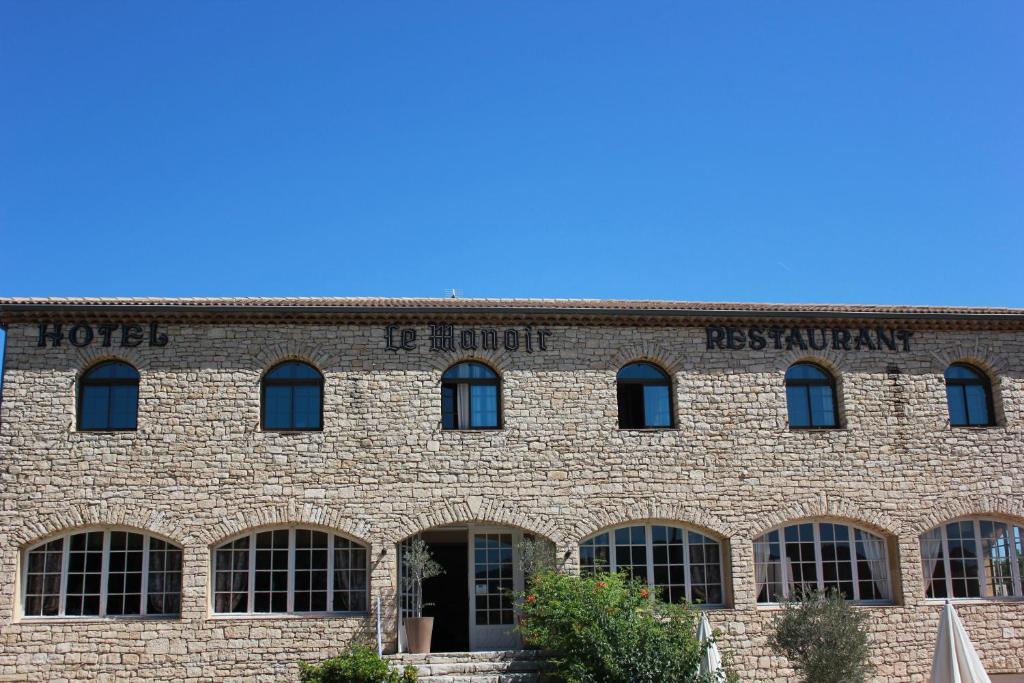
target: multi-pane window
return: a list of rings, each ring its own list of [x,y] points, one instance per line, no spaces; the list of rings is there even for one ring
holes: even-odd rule
[[[262,428],[266,430],[288,431],[299,430],[318,430],[322,428],[322,404],[324,380],[322,375],[317,369],[306,363],[295,361],[287,361],[276,366],[266,373],[262,381]]]
[[[838,410],[835,398],[835,381],[832,375],[817,365],[806,363],[798,363],[790,367],[785,374],[785,382],[787,399],[788,421],[790,428],[806,429],[813,428],[835,428],[838,424]]]
[[[323,531],[299,528],[282,528],[251,533],[223,544],[215,549],[213,560],[214,587],[213,594],[213,612],[224,614],[306,613],[366,612],[368,608],[368,549],[355,541]]]
[[[441,394],[442,414],[442,428],[450,430],[461,429],[498,429],[500,425],[500,382],[497,374],[486,365],[476,362],[462,362],[451,367],[442,376]]]
[[[847,600],[863,602],[891,600],[890,574],[886,542],[881,538],[860,528],[830,522],[804,522],[773,530],[754,540],[757,601],[761,603],[774,603],[797,598],[810,591],[837,591]]]
[[[953,364],[945,372],[946,389],[950,423],[953,426],[992,426],[993,421],[992,395],[990,382],[984,373],[966,364]]]
[[[114,530],[109,531],[97,530],[65,535],[37,546],[25,553],[24,613],[26,617],[173,616],[180,614],[182,550],[166,541],[135,532]]]
[[[643,361],[624,366],[617,374],[617,394],[619,425],[620,429],[636,429],[667,428],[672,426],[671,393],[671,383],[667,374],[655,365]]]
[[[988,519],[966,519],[946,523],[921,536],[921,554],[927,598],[1024,598],[1022,579],[1024,575],[1024,527],[1003,521]]]
[[[135,430],[137,426],[138,392],[140,376],[137,370],[126,363],[118,361],[108,361],[99,364],[85,372],[79,380],[78,389],[78,429],[85,431],[116,431]]]
[[[513,609],[514,597],[513,592],[514,572],[512,535],[505,533],[474,533],[474,561],[473,594],[475,598],[475,625],[500,625],[513,623]]]
[[[660,598],[675,603],[686,601],[709,605],[724,605],[723,573],[721,543],[698,532],[681,527],[657,524],[637,524],[617,528],[594,535],[580,544],[581,570],[585,573],[624,571],[654,588]]]

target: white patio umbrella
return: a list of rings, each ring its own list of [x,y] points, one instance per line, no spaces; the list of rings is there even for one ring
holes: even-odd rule
[[[721,657],[716,643],[712,641],[702,658],[699,667],[699,672],[701,675],[709,673],[720,674],[724,674]],[[703,643],[712,639],[713,633],[705,612],[702,611],[696,633],[699,642]]]
[[[990,683],[990,679],[981,662],[960,619],[950,602],[946,601],[940,620],[937,642],[932,665],[931,683]]]

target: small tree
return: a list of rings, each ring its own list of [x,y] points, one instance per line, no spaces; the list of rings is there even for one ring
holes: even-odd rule
[[[402,562],[408,573],[408,579],[412,582],[414,602],[413,609],[415,617],[422,617],[423,604],[422,597],[422,585],[424,580],[443,574],[444,570],[442,566],[434,560],[428,545],[422,539],[417,537],[405,549],[402,556]]]
[[[868,640],[865,628],[868,613],[854,609],[837,590],[824,593],[812,591],[804,594],[800,600],[785,604],[774,620],[774,630],[769,637],[769,645],[778,653],[786,656],[807,683],[863,683],[872,670],[868,657]]]
[[[516,547],[519,560],[520,570],[525,582],[540,573],[554,570],[556,565],[554,544],[549,541],[528,535],[524,535]]]

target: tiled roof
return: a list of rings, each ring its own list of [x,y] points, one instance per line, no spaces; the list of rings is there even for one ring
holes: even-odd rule
[[[1024,308],[1006,308],[939,306],[883,305],[869,304],[763,303],[605,299],[494,299],[371,297],[192,297],[176,298],[142,297],[26,297],[0,299],[0,311],[26,310],[32,308],[137,308],[141,307],[214,309],[317,308],[337,309],[418,310],[516,310],[539,309],[567,312],[604,311],[630,311],[653,313],[666,311],[785,313],[857,313],[898,315],[1024,315]]]
[[[691,313],[795,315],[832,314],[898,317],[1024,316],[1024,308],[833,304],[788,304],[643,300],[559,299],[395,298],[377,297],[243,297],[169,298],[31,297],[0,299],[0,315],[31,310],[104,309],[175,309],[257,311],[272,309],[318,310],[323,312],[368,311],[404,311],[503,312],[549,311],[555,313],[593,315],[619,313],[654,314]]]

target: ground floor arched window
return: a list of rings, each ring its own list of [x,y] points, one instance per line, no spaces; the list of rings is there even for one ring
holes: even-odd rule
[[[180,615],[182,558],[182,548],[147,534],[124,530],[89,530],[63,535],[41,543],[26,551],[24,559],[24,594],[23,609],[25,617],[86,617],[175,616]]]
[[[720,542],[702,533],[679,526],[653,523],[627,525],[600,532],[584,540],[580,545],[580,557],[581,569],[584,573],[625,571],[658,590],[658,596],[669,602],[678,603],[685,601],[713,606],[724,605],[722,548]]]
[[[364,612],[368,610],[368,547],[348,538],[320,530],[301,528],[279,528],[251,532],[220,545],[213,551],[213,612],[218,613],[298,613],[302,614]]]
[[[810,591],[836,590],[848,600],[860,602],[888,602],[892,597],[887,544],[884,539],[863,529],[839,523],[825,522],[803,522],[779,527],[754,540],[756,597],[759,603],[774,603],[795,599]]]
[[[1004,521],[978,518],[952,521],[935,528],[921,536],[921,552],[927,598],[1024,598],[1022,579],[1024,575],[1024,526]]]

